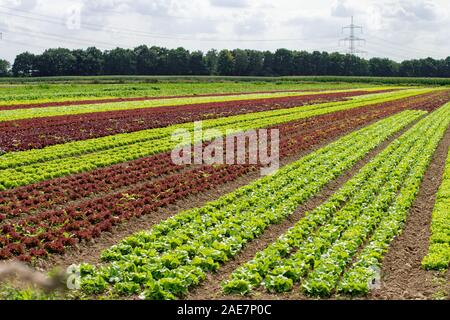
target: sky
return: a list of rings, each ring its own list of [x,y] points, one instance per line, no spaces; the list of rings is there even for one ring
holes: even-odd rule
[[[39,54],[47,48],[64,47],[73,49],[94,46],[103,50],[119,47],[132,48],[141,44],[163,46],[169,48],[184,47],[190,50],[229,49],[240,48],[244,49],[273,50],[280,48],[313,51],[346,52],[349,43],[339,40],[348,36],[349,30],[341,28],[350,24],[350,16],[354,16],[355,24],[364,28],[356,30],[356,36],[366,40],[360,42],[363,57],[387,57],[397,61],[415,58],[444,58],[450,55],[449,33],[450,29],[450,0],[242,0],[28,0],[0,0],[0,31],[2,35],[0,42],[0,57],[12,62],[17,54],[27,51]]]

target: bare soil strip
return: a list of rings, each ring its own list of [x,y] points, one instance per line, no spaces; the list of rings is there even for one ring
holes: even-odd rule
[[[424,177],[420,190],[401,235],[392,242],[389,250],[384,259],[382,270],[382,279],[381,288],[373,291],[366,297],[359,297],[355,299],[379,299],[383,300],[404,299],[449,299],[450,291],[450,272],[427,271],[421,268],[421,261],[428,251],[429,238],[430,234],[431,216],[434,205],[436,193],[441,183],[447,154],[450,146],[450,129],[448,129],[443,139],[439,144],[429,168]],[[289,300],[312,299],[300,292],[300,283],[295,284],[292,292],[272,294],[261,288],[255,290],[253,296],[243,297],[236,295],[225,296],[220,294],[220,281],[227,278],[235,269],[226,266],[219,270],[220,276],[215,274],[215,279],[210,278],[206,287],[200,287],[189,295],[187,299],[276,299]],[[245,257],[238,256],[239,264],[243,264],[254,256],[258,250],[264,249],[268,244],[250,244],[261,249],[255,249]],[[344,176],[343,175],[323,191],[331,195],[329,188],[333,188]],[[332,299],[345,299],[352,298],[347,296],[341,297],[333,295]],[[353,175],[362,163],[358,163],[352,170]],[[367,163],[368,158],[361,161]],[[250,245],[242,254],[250,249]],[[238,264],[233,261],[236,269]],[[375,149],[370,156],[374,156]],[[390,142],[385,142],[385,147]],[[260,239],[266,238],[265,234]],[[325,197],[321,193],[320,197]]]
[[[338,178],[330,183],[317,195],[298,208],[292,215],[279,224],[272,225],[257,239],[249,243],[243,251],[232,260],[219,269],[217,273],[213,274],[208,274],[206,281],[199,287],[195,289],[189,294],[188,299],[233,299],[237,296],[222,296],[220,285],[221,281],[227,279],[236,268],[253,258],[257,252],[261,251],[283,234],[305,215],[305,213],[312,210],[324,202],[349,180],[365,165],[394,140],[413,126],[415,122],[393,136],[373,150],[353,167]],[[297,299],[304,298],[302,294],[294,288],[293,292],[281,295],[271,295],[262,290],[256,290],[255,296],[259,299],[287,299]]]
[[[82,242],[71,248],[63,255],[52,255],[47,258],[36,260],[35,266],[46,270],[50,270],[56,266],[66,267],[72,264],[78,264],[84,262],[92,264],[96,264],[100,263],[100,256],[101,252],[136,232],[149,229],[154,225],[180,212],[191,208],[200,207],[208,202],[213,200],[240,187],[248,184],[260,177],[259,170],[255,171],[226,184],[198,195],[193,195],[166,207],[158,209],[158,211],[148,215],[144,215],[140,217],[134,217],[127,221],[127,223],[114,226],[111,233],[104,233],[100,238],[94,239],[89,242]]]
[[[100,256],[101,252],[136,232],[151,228],[155,224],[176,214],[182,211],[201,206],[220,197],[222,195],[231,192],[260,178],[260,173],[258,169],[233,181],[198,195],[190,196],[167,207],[160,209],[156,212],[150,215],[145,215],[138,218],[134,217],[126,223],[114,227],[111,233],[105,233],[100,238],[87,242],[80,243],[70,249],[63,255],[53,255],[44,259],[37,259],[34,264],[38,268],[45,270],[50,270],[56,266],[66,267],[72,264],[77,264],[83,262],[94,264],[100,263]],[[253,241],[242,254],[251,255],[261,249],[255,248],[251,251],[252,246],[261,242],[265,246],[295,223],[302,214],[306,208],[313,208],[330,196],[337,188],[350,178],[354,171],[345,174],[325,190],[318,197],[313,199],[305,205],[282,224],[273,226],[266,231],[259,240]],[[376,120],[338,136],[332,137],[328,140],[294,156],[283,160],[279,165],[286,165],[293,162],[306,155],[336,140],[345,135],[369,125],[377,121]],[[370,153],[367,161],[374,156],[388,144],[386,142]],[[218,271],[222,275],[224,268],[230,268],[227,265]],[[397,137],[400,133],[395,134],[389,141]],[[358,169],[365,163],[356,165]],[[242,259],[240,254],[235,261]],[[400,132],[406,130],[416,122],[415,122]],[[229,264],[237,265],[233,260]],[[230,267],[232,268],[229,272],[233,271],[235,267]]]
[[[16,223],[28,216],[38,214],[50,210],[61,210],[70,206],[77,206],[85,202],[92,200],[101,199],[109,195],[117,193],[121,193],[125,192],[131,188],[138,188],[145,185],[149,183],[156,183],[165,179],[175,174],[182,174],[189,171],[194,170],[201,167],[201,165],[192,164],[192,165],[181,167],[178,171],[174,172],[165,173],[157,176],[151,177],[147,180],[136,183],[132,185],[125,185],[111,190],[99,192],[89,195],[85,197],[74,200],[68,200],[62,204],[53,205],[49,208],[43,209],[38,208],[30,212],[25,212],[13,217],[7,219],[8,223]],[[0,222],[0,227],[2,226],[2,222]],[[126,163],[118,165],[126,165]]]
[[[367,298],[374,299],[431,299],[444,298],[449,299],[450,293],[450,272],[426,271],[421,266],[421,262],[428,251],[432,213],[435,202],[436,193],[441,183],[446,159],[450,145],[450,127],[439,145],[435,153],[432,161],[425,175],[417,198],[411,209],[403,231],[391,244],[390,248],[383,261],[381,288],[373,291]]]

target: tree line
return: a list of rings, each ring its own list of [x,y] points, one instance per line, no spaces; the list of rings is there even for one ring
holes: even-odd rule
[[[386,58],[373,58],[369,60],[346,54],[321,52],[317,51],[311,52],[279,49],[274,52],[269,51],[247,50],[238,49],[232,50],[211,50],[205,53],[198,51],[191,52],[181,47],[174,49],[169,49],[161,47],[141,45],[133,49],[118,48],[111,50],[102,51],[94,47],[83,49],[71,50],[64,48],[54,48],[45,50],[42,54],[34,54],[27,52],[19,54],[11,67],[7,61],[0,59],[0,76],[12,75],[20,77],[39,76],[79,76],[112,75],[209,75],[232,76],[293,76],[297,75],[372,76],[390,77],[394,76],[413,77],[450,77],[450,57],[441,60],[437,60],[432,58],[409,60],[399,63]]]

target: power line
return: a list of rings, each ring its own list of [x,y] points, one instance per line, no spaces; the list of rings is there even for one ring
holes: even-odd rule
[[[437,51],[426,49],[413,48],[407,45],[401,45],[378,37],[374,35],[370,34],[369,36],[371,37],[373,41],[380,43],[384,46],[388,46],[394,49],[395,50],[397,50],[409,53],[412,51],[419,54],[424,54],[424,53],[428,55],[432,52],[432,55],[442,56],[442,53],[438,53]]]
[[[100,45],[104,47],[110,48],[119,47],[124,47],[124,44],[106,42],[97,40],[93,41],[88,39],[82,38],[62,36],[58,34],[51,33],[40,31],[34,31],[21,27],[17,26],[16,29],[22,29],[20,30],[13,30],[9,31],[13,34],[16,34],[27,37],[38,38],[48,40],[58,40],[58,42],[74,44],[79,45]],[[318,47],[310,46],[310,49],[318,51],[323,50],[330,49],[335,47],[330,46],[322,47]],[[19,43],[22,45],[27,45],[24,43]],[[10,39],[9,42],[13,42]]]
[[[399,60],[411,60],[411,57],[403,54],[394,52],[389,49],[379,45],[373,44],[368,44],[370,53],[375,53],[375,55],[383,57],[388,57],[392,58],[393,57],[398,59]]]
[[[195,16],[178,16],[170,14],[157,14],[151,13],[153,14],[144,13],[136,11],[128,10],[127,13],[139,15],[141,16],[157,18],[161,19],[165,19],[170,18],[168,19],[190,20],[198,20],[199,18]],[[116,11],[111,9],[107,9],[101,8],[101,14],[95,14],[91,13],[89,14],[85,14],[83,15],[94,17],[100,17],[98,16],[104,17],[104,12],[114,15],[123,15],[125,11]],[[216,21],[219,19],[216,19],[208,17],[201,17],[200,19],[208,21]],[[223,20],[224,16],[221,16],[220,20]],[[128,9],[130,9],[130,8],[127,3]],[[229,18],[231,17],[226,17]]]
[[[101,31],[108,32],[114,32],[155,39],[165,39],[183,41],[215,42],[281,42],[304,41],[314,40],[313,39],[301,38],[254,39],[234,39],[218,38],[216,37],[212,39],[186,37],[182,34],[175,35],[173,34],[169,34],[151,33],[133,29],[121,28],[113,29],[115,28],[105,28],[105,26],[91,23],[83,22],[83,28],[97,32]],[[0,8],[16,11],[25,12],[28,16],[10,12],[0,11],[1,14],[44,22],[55,24],[66,27],[63,21],[50,16],[40,14],[30,13],[23,10],[15,9],[3,6],[0,5]]]
[[[0,13],[5,15],[38,21],[46,23],[56,24],[61,26],[66,27],[65,23],[59,20],[52,17],[42,15],[38,15],[38,17],[32,16],[27,16],[15,13],[0,11]],[[120,32],[125,33],[137,35],[145,37],[158,38],[169,38],[168,35],[142,32],[137,30],[127,31],[131,29],[120,28]],[[97,32],[102,31],[117,32],[117,29],[109,28],[105,28],[104,26],[95,24],[87,23],[83,23],[83,27],[89,30],[95,31]],[[170,35],[170,39],[179,40],[182,38],[176,38]],[[33,14],[27,13],[27,15],[37,15]],[[2,5],[0,8],[4,8]],[[12,8],[8,10],[13,10]],[[47,18],[40,18],[45,17]]]
[[[37,45],[29,43],[28,41],[28,43],[17,41],[6,39],[1,39],[4,41],[8,43],[10,43],[26,47],[33,47],[41,49],[47,49],[47,47]]]
[[[133,29],[121,28],[116,29],[93,23],[83,22],[83,28],[96,32],[113,32],[117,34],[130,35],[138,37],[156,39],[165,39],[177,41],[217,42],[282,42],[305,41],[316,40],[312,38],[266,39],[231,39],[217,38],[211,39],[186,37],[182,34],[175,34],[153,33]],[[9,11],[0,11],[4,15],[42,22],[67,27],[62,19],[51,16],[35,13],[31,13],[25,10],[7,7],[0,5],[0,9],[5,9]],[[389,41],[370,34],[370,38],[377,44],[375,51],[381,48],[389,47],[393,50],[399,52],[408,53],[407,59],[411,59],[411,52],[418,54],[428,52],[427,54],[433,52],[433,55],[443,56],[442,54],[428,49],[409,48]],[[77,43],[102,44],[107,47],[114,47],[122,45],[108,43],[104,41],[73,38],[62,35],[52,34],[41,32],[39,36],[37,32],[27,31],[33,34],[33,37],[38,37],[46,39],[50,37],[57,38],[62,42]],[[343,30],[350,29],[350,36],[340,40],[340,44],[343,41],[350,43],[347,53],[354,54],[367,53],[356,48],[358,45],[366,40],[355,36],[355,30],[363,30],[361,26],[354,25],[352,16],[351,25],[344,27]],[[387,51],[387,56],[405,57],[405,54],[397,54],[391,51]],[[18,12],[26,13],[26,15],[17,13]],[[324,37],[320,39],[331,39]],[[16,12],[8,12],[10,11],[18,11]],[[18,32],[13,30],[12,32]]]
[[[53,16],[35,13],[31,13],[25,10],[18,9],[16,8],[12,8],[0,5],[0,8],[5,9],[11,11],[15,11],[25,13],[27,16],[16,13],[0,11],[0,13],[11,16],[24,18],[42,22],[55,24],[66,27],[66,24],[60,19]],[[145,36],[155,38],[168,38],[176,40],[183,40],[183,38],[174,37],[179,35],[160,33],[152,33],[134,29],[129,29],[121,27],[119,32],[126,33],[130,33],[136,35]],[[94,31],[108,31],[116,32],[119,30],[112,28],[108,28],[103,25],[86,22],[82,23],[83,28],[88,29]]]
[[[120,46],[119,44],[114,44],[107,42],[97,40],[93,41],[88,39],[69,37],[61,36],[61,35],[44,32],[35,31],[31,31],[27,29],[20,27],[16,27],[25,31],[12,30],[11,33],[20,34],[29,37],[37,37],[46,39],[62,41],[63,42],[82,45],[92,45],[99,44],[103,46],[114,48]]]
[[[349,47],[347,53],[354,55],[360,54],[364,54],[367,52],[357,49],[357,46],[361,45],[360,44],[360,42],[365,42],[365,39],[360,38],[355,35],[355,30],[359,29],[362,33],[363,28],[360,26],[354,24],[354,18],[352,15],[351,20],[351,24],[342,28],[342,32],[346,29],[350,29],[350,34],[347,38],[340,39],[339,43],[343,42],[347,43],[348,41]]]

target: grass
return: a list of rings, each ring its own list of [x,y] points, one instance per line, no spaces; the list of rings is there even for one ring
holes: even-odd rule
[[[301,90],[334,90],[377,87],[374,84],[346,83],[335,84],[331,83],[267,82],[260,81],[244,82],[235,82],[231,81],[223,82],[218,81],[214,82],[183,82],[139,83],[135,82],[119,83],[86,83],[82,81],[61,82],[50,80],[44,83],[36,82],[30,82],[18,83],[14,85],[2,83],[0,79],[0,104],[6,105],[55,101],[92,100],[105,98],[148,97],[189,95],[193,96],[201,94],[234,93],[249,92],[272,91]]]
[[[71,83],[128,83],[132,82],[139,83],[180,82],[252,82],[278,83],[289,82],[319,82],[364,83],[387,84],[439,85],[450,85],[450,78],[423,78],[401,77],[379,77],[357,76],[296,76],[274,77],[248,76],[244,77],[230,76],[149,76],[140,76],[134,75],[128,76],[118,75],[110,76],[70,76],[23,78],[6,77],[0,78],[0,83],[9,83],[13,84],[22,83],[46,83],[50,82]]]

